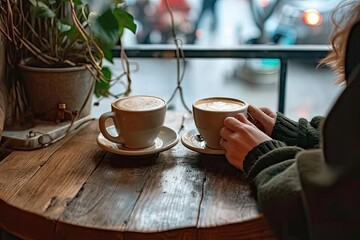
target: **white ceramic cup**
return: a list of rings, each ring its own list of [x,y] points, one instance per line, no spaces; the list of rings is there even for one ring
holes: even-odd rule
[[[133,149],[140,149],[152,146],[162,127],[165,119],[166,111],[166,103],[161,97],[140,95],[138,96],[131,96],[118,99],[112,102],[111,107],[112,110],[101,115],[99,119],[99,125],[100,131],[106,139],[113,142],[123,144],[125,147]],[[107,131],[106,122],[108,118],[112,118],[118,135],[117,136],[113,136]]]
[[[212,97],[210,98],[200,99],[194,102],[192,106],[193,110],[193,115],[195,124],[198,131],[206,143],[206,146],[213,149],[222,149],[219,142],[221,137],[220,134],[220,129],[224,126],[223,122],[226,117],[235,117],[239,113],[247,114],[247,110],[248,104],[241,100],[232,98],[220,97]]]

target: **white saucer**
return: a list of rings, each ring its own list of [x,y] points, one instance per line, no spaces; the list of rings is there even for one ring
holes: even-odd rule
[[[181,141],[184,146],[190,149],[199,153],[214,155],[223,155],[225,154],[225,150],[221,149],[214,149],[207,147],[205,142],[201,137],[201,136],[196,129],[193,129],[183,134],[181,138]]]
[[[163,126],[158,136],[155,140],[155,144],[149,147],[141,149],[130,149],[125,147],[121,144],[118,144],[108,140],[100,133],[97,138],[97,142],[100,147],[109,152],[121,155],[130,156],[139,156],[155,154],[169,149],[176,145],[179,140],[178,134],[173,130],[167,127]],[[114,125],[106,128],[111,134],[115,135],[117,134]]]

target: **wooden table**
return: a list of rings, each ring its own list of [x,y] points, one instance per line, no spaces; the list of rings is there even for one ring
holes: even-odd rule
[[[54,144],[42,149],[31,151],[15,151],[0,162],[0,228],[24,239],[201,239],[274,239],[273,235],[262,215],[258,212],[255,201],[252,197],[248,186],[241,173],[227,163],[223,156],[209,156],[189,150],[182,145],[181,141],[171,149],[150,157],[126,157],[104,151],[95,143],[99,132],[96,120]],[[184,113],[168,112],[165,125],[179,132],[179,136],[194,127],[191,115]]]

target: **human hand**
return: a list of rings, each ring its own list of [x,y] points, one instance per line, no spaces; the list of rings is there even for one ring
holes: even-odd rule
[[[277,114],[271,110],[269,108],[265,107],[258,108],[252,105],[249,105],[248,109],[248,113],[249,117],[248,120],[252,123],[258,128],[269,136],[271,136],[276,120],[277,116]]]
[[[237,114],[236,118],[232,117],[227,117],[224,121],[224,127],[220,131],[221,138],[220,143],[225,150],[226,157],[230,164],[239,169],[243,171],[243,162],[249,151],[261,143],[272,139],[253,124],[242,114]]]

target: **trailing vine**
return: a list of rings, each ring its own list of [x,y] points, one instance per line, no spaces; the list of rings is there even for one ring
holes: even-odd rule
[[[180,98],[183,105],[185,109],[189,112],[191,112],[190,108],[186,105],[183,93],[182,82],[185,74],[186,68],[186,61],[184,52],[182,48],[183,43],[182,40],[177,38],[177,35],[175,30],[175,26],[173,13],[170,6],[168,2],[168,0],[165,0],[166,9],[170,15],[171,21],[172,30],[172,34],[174,41],[174,42],[176,49],[175,53],[176,53],[177,82],[177,85],[170,98],[168,101],[168,104],[173,100],[177,92],[179,91]]]

